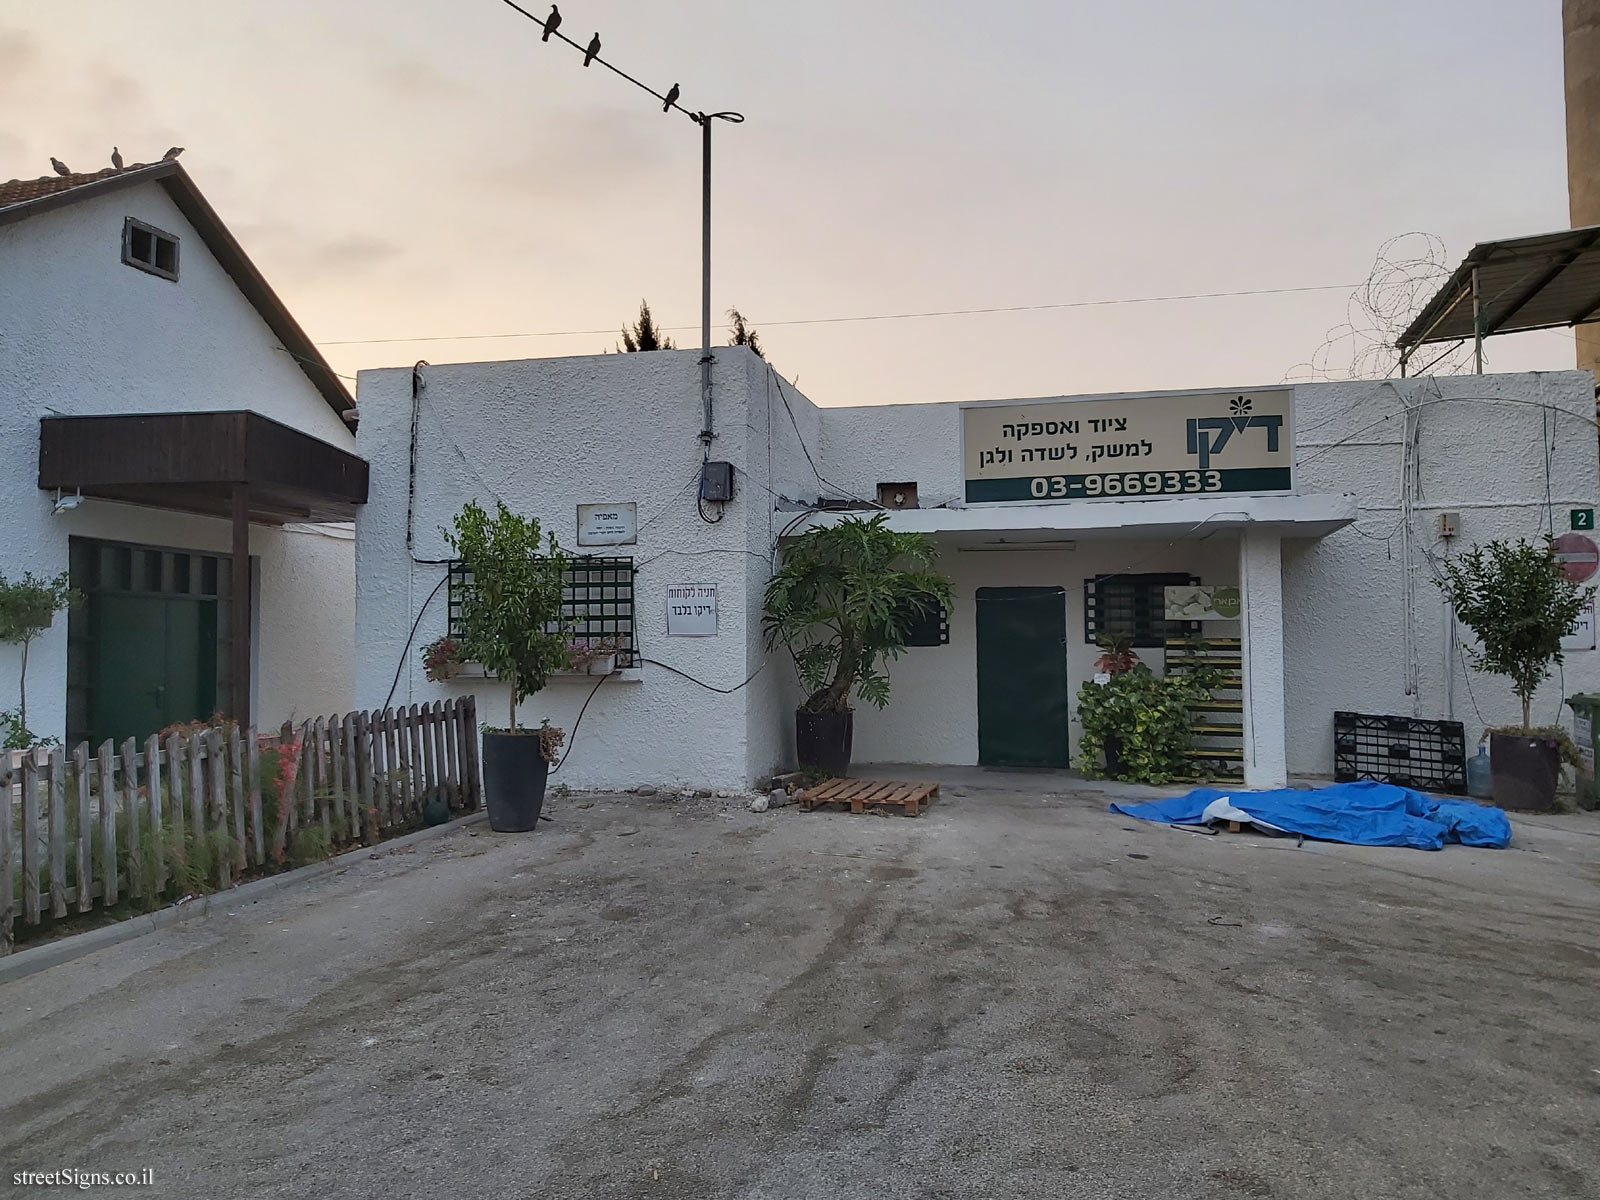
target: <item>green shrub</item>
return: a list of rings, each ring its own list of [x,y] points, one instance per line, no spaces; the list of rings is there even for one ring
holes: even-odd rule
[[[1086,776],[1100,773],[1095,758],[1104,751],[1108,738],[1120,741],[1121,769],[1112,778],[1160,785],[1196,770],[1190,755],[1192,743],[1190,706],[1208,699],[1224,677],[1216,668],[1199,667],[1180,675],[1157,676],[1142,662],[1127,670],[1117,673],[1106,683],[1085,682],[1077,696],[1077,715],[1084,731],[1079,743],[1080,769]]]

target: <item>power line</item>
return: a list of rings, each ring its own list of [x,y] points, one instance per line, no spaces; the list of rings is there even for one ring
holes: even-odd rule
[[[660,93],[597,54],[600,43],[598,32],[589,46],[581,45],[559,31],[560,18],[555,5],[551,5],[554,20],[542,19],[510,0],[501,0],[504,4],[539,26],[544,32],[542,40],[548,40],[552,36],[584,55],[584,66],[597,63],[649,94],[664,105],[663,112],[674,108],[698,125],[705,119],[705,114],[692,111],[676,103],[678,90],[675,83],[670,94]]]
[[[1346,290],[1355,285],[1340,284],[1152,296],[916,312],[887,313],[750,322],[765,327],[855,323],[1088,308],[1211,299],[1277,295]],[[339,346],[579,336],[612,336],[616,330],[602,329],[418,336],[336,340],[316,343],[320,346]],[[698,329],[699,325],[662,326],[664,331],[675,332]]]

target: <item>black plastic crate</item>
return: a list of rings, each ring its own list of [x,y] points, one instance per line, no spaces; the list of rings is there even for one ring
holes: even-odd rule
[[[1464,724],[1396,716],[1338,712],[1334,713],[1334,777],[1336,782],[1351,782],[1366,778],[1422,790],[1466,794]]]

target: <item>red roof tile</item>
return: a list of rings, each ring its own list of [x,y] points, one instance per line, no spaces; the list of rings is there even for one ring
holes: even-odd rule
[[[93,173],[74,173],[66,176],[52,175],[30,180],[15,179],[0,183],[0,208],[28,202],[121,174],[141,169],[151,164],[129,164],[122,168],[108,167]]]

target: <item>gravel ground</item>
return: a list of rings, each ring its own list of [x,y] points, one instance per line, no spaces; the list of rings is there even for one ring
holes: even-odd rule
[[[209,915],[0,987],[0,1183],[25,1170],[154,1171],[154,1196],[215,1197],[1051,1197],[1594,1197],[1600,1184],[1600,817],[1517,821],[1518,849],[1427,853],[1176,832],[1111,815],[1093,791],[1044,791],[1010,781],[953,790],[923,818],[745,812],[730,801],[572,796],[535,836],[462,831],[406,851],[358,854],[337,874],[242,905],[216,899]]]

